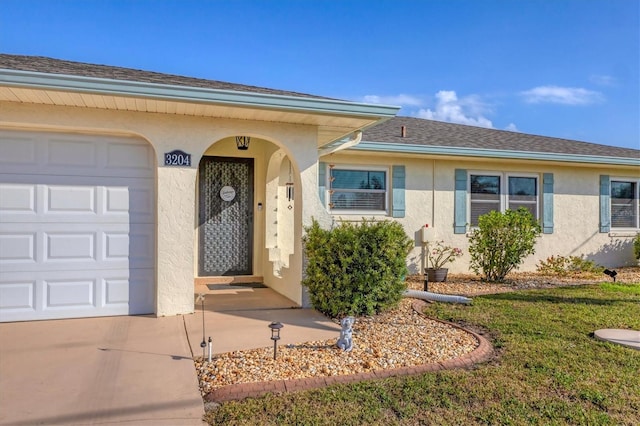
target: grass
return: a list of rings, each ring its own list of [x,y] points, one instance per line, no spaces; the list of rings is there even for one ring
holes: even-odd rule
[[[629,425],[640,424],[640,351],[596,340],[592,336],[593,331],[602,328],[640,329],[640,284],[604,284],[499,294],[475,297],[473,305],[431,304],[426,313],[430,316],[463,324],[486,331],[498,353],[497,358],[470,371],[457,370],[328,387],[324,389],[281,395],[270,395],[238,402],[225,403],[207,414],[206,419],[210,424],[299,424],[303,425],[418,424],[456,425],[465,424],[546,425],[550,424]]]

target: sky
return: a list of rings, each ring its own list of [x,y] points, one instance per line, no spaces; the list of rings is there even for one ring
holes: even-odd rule
[[[0,53],[44,56],[67,60],[125,67],[286,90],[352,101],[401,106],[401,115],[640,149],[640,0],[225,0],[0,0]]]

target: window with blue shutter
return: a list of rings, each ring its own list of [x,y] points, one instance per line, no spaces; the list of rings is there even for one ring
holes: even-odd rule
[[[405,166],[401,165],[397,165],[392,168],[393,189],[392,212],[392,217],[397,218],[405,217]]]
[[[467,169],[455,169],[455,184],[454,207],[454,234],[463,234],[466,232],[467,216]]]
[[[608,175],[601,175],[600,178],[600,233],[606,233],[610,231],[611,222],[610,219],[610,179]]]
[[[326,178],[327,164],[324,162],[319,162],[318,177],[318,185],[319,197],[322,204],[326,209]]]
[[[552,173],[543,173],[543,211],[542,217],[543,233],[548,234],[553,233],[554,227],[554,178]]]

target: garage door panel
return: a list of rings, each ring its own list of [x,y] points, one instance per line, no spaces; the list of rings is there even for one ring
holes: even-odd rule
[[[35,273],[23,272],[4,273],[0,275],[0,322],[39,319],[74,318],[95,316],[145,314],[152,313],[154,309],[153,287],[154,277],[153,269],[140,269],[136,270],[120,269],[119,270],[45,271]]]
[[[22,133],[7,131],[0,131],[0,138],[3,142],[0,146],[0,168],[6,172],[14,172],[18,173],[26,167],[33,168],[38,165],[37,147],[39,146],[39,142],[33,137],[24,136]]]
[[[35,299],[36,289],[36,280],[26,280],[22,281],[18,280],[13,281],[9,281],[4,282],[0,281],[0,320],[3,312],[12,312],[16,314],[34,314],[36,303]]]
[[[119,177],[123,176],[146,178],[154,174],[154,152],[150,145],[141,142],[140,140],[102,135],[72,135],[29,133],[7,130],[0,130],[0,165],[4,173],[13,174],[24,173],[25,167],[30,167],[29,174],[41,175],[84,176]]]
[[[3,223],[20,222],[101,223],[108,222],[137,224],[138,223],[154,223],[155,219],[154,207],[155,197],[151,179],[137,179],[133,181],[123,179],[109,178],[106,185],[98,179],[93,179],[78,177],[65,177],[51,180],[60,182],[60,184],[48,184],[36,183],[43,178],[41,176],[9,175],[0,174],[0,213]]]
[[[57,262],[90,262],[95,263],[98,261],[96,247],[97,233],[93,232],[46,232],[44,235],[44,263]]]
[[[7,214],[22,214],[32,215],[36,214],[36,192],[37,186],[34,184],[14,184],[0,183],[0,214],[4,213]]]
[[[146,143],[135,139],[70,134],[0,131],[0,321],[10,321],[150,313],[154,311],[155,301],[155,171],[153,149]]]
[[[59,167],[70,168],[75,168],[83,170],[91,170],[98,167],[98,152],[99,146],[95,143],[88,143],[84,140],[76,138],[65,138],[55,137],[48,141],[47,152],[46,165],[54,169]]]
[[[128,311],[129,295],[129,286],[130,284],[128,279],[118,278],[114,278],[110,279],[106,279],[103,286],[104,294],[104,305],[108,305],[113,306],[117,305],[119,306],[126,305]]]
[[[154,236],[155,230],[155,225],[137,225],[130,233],[130,243],[129,252],[130,268],[132,269],[153,268],[154,264],[155,240]]]
[[[129,285],[129,299],[128,314],[133,315],[150,313],[154,311],[155,300],[154,297],[154,287],[155,277],[154,270],[149,268],[150,269],[134,269],[130,270]]]
[[[27,266],[32,271],[81,270],[89,268],[104,269],[138,269],[154,267],[155,225],[141,224],[134,226],[126,224],[75,224],[72,232],[65,223],[44,223],[38,224],[20,223],[10,224],[0,223],[0,267],[3,272],[26,270]]]
[[[45,210],[42,214],[62,214],[69,213],[74,214],[81,213],[97,215],[96,197],[96,193],[99,188],[90,186],[78,186],[68,185],[66,186],[46,186],[47,191],[46,195]]]
[[[71,278],[61,279],[50,279],[44,281],[45,292],[46,296],[45,309],[81,309],[96,308],[96,279],[87,277],[83,279],[75,279]]]
[[[10,263],[14,263],[21,264],[24,269],[24,263],[36,264],[36,232],[8,232],[6,233],[0,233],[0,269],[5,270],[5,266]]]
[[[119,175],[125,174],[130,175],[132,170],[137,171],[133,173],[138,173],[141,169],[147,177],[149,173],[143,171],[153,170],[153,162],[151,148],[147,145],[134,144],[118,142],[112,142],[105,145],[106,150],[105,163],[105,168],[114,174]]]

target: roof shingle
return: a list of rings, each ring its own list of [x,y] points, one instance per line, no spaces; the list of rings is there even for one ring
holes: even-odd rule
[[[202,88],[233,91],[298,97],[318,99],[330,99],[323,97],[293,92],[219,81],[188,77],[120,67],[92,64],[35,56],[0,54],[0,69],[5,69],[87,77],[126,81]]]
[[[640,150],[610,146],[586,142],[507,131],[408,117],[396,117],[366,129],[363,133],[363,141],[439,147],[446,147],[548,153],[630,158],[640,158]],[[402,137],[402,129],[404,125],[406,132],[406,137]]]

